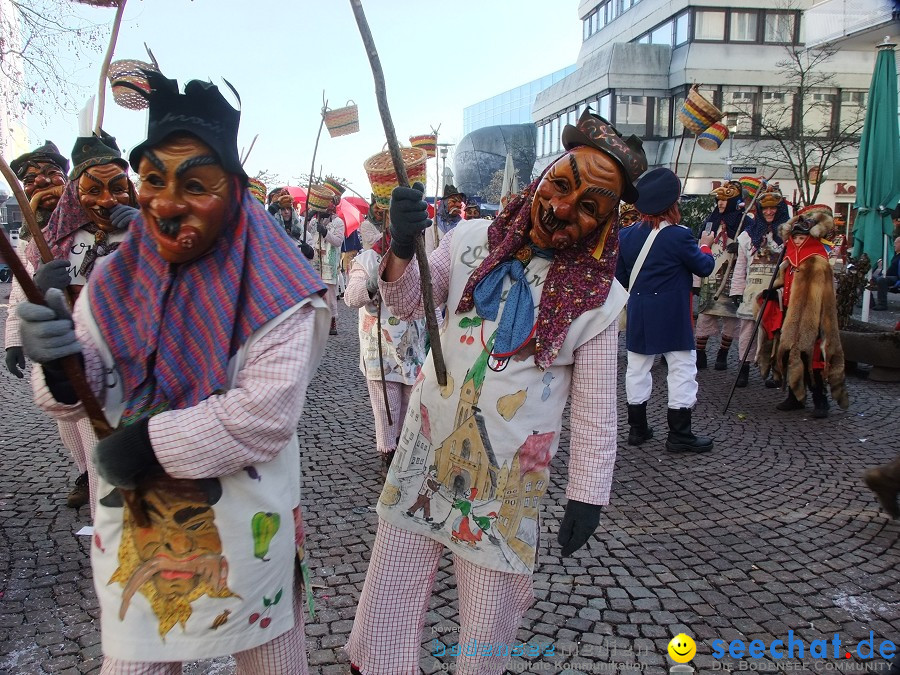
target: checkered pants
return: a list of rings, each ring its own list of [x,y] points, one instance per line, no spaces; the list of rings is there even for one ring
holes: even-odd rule
[[[293,604],[295,623],[292,629],[276,638],[258,647],[234,654],[236,665],[236,675],[308,675],[303,616],[304,608],[300,588],[295,588]],[[105,657],[99,675],[181,675],[183,663],[177,662],[131,662]]]
[[[398,382],[386,382],[392,424],[388,423],[383,390],[381,380],[367,380],[369,395],[374,417],[378,453],[387,453],[396,449],[398,439],[402,430],[403,421],[406,415],[412,385],[408,385]]]
[[[69,452],[80,474],[87,472],[90,498],[89,503],[92,521],[95,507],[94,498],[96,494],[98,480],[96,468],[90,459],[93,449],[98,441],[88,418],[84,417],[76,421],[66,420],[57,420],[61,441]]]
[[[444,545],[427,537],[397,528],[380,519],[367,574],[350,637],[345,650],[364,675],[419,675],[419,655],[425,618]],[[476,649],[473,656],[460,649],[455,671],[459,675],[501,675],[509,657],[496,655],[498,645],[512,645],[522,617],[533,601],[532,579],[530,575],[507,573],[483,568],[454,555],[453,559],[459,599],[460,626],[459,645],[494,646],[489,656],[486,649]]]

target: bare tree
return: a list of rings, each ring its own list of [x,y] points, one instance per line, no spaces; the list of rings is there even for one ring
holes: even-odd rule
[[[829,63],[838,51],[836,47],[828,45],[820,48],[807,49],[786,46],[786,57],[775,65],[785,84],[782,88],[767,89],[755,110],[752,101],[732,102],[730,106],[738,118],[729,124],[737,123],[739,127],[758,129],[760,140],[748,148],[735,153],[734,162],[759,163],[790,175],[800,188],[800,200],[805,204],[816,203],[826,171],[847,159],[857,149],[865,115],[865,92],[848,92],[847,106],[839,97]]]
[[[13,120],[21,120],[30,113],[44,119],[57,114],[60,109],[75,111],[85,90],[74,83],[73,73],[81,62],[102,51],[106,37],[104,26],[90,23],[76,13],[75,4],[66,0],[0,0],[0,102]]]

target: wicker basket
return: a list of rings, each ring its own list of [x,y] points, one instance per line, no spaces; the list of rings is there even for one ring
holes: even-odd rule
[[[423,135],[410,136],[410,142],[413,148],[420,148],[426,151],[427,155],[427,158],[434,158],[436,155],[436,146],[437,138],[436,134],[423,134]]]
[[[391,193],[399,183],[389,151],[383,151],[371,157],[364,162],[364,168],[368,175],[375,198],[375,204],[385,209],[389,208]],[[426,163],[428,157],[426,151],[420,148],[404,148],[400,149],[402,159],[407,172],[410,185],[418,181],[424,184],[426,180]]]
[[[339,181],[332,177],[327,177],[324,181],[323,185],[332,192],[334,196],[340,198],[345,191],[345,187],[341,185]]]
[[[712,151],[716,151],[729,136],[728,128],[723,124],[717,122],[698,135],[697,144],[705,150]]]
[[[358,107],[352,100],[347,102],[345,107],[334,109],[326,109],[324,113],[325,123],[331,137],[335,137],[355,133],[359,131],[359,126]]]
[[[266,187],[264,183],[258,179],[252,177],[248,179],[248,191],[265,206],[266,200]]]
[[[684,104],[678,112],[678,118],[691,133],[699,134],[723,118],[722,112],[700,94],[695,84],[690,90]]]
[[[96,7],[103,7],[116,8],[120,5],[120,0],[75,0],[76,2]]]
[[[158,67],[154,64],[136,60],[118,60],[110,64],[108,75],[112,90],[114,100],[118,105],[131,110],[144,110],[148,105],[147,99],[128,87],[121,86],[123,82],[139,88],[149,94],[150,86],[142,70],[159,72]]]
[[[310,187],[307,203],[309,211],[316,212],[327,212],[334,204],[334,192],[323,185],[314,185]]]

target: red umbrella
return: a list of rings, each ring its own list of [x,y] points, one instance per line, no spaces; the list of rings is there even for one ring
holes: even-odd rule
[[[361,222],[368,210],[368,205],[363,199],[356,197],[350,197],[342,199],[337,208],[337,215],[345,222],[345,236],[347,236],[359,228]],[[296,206],[301,214],[305,213],[307,197],[305,188],[300,187],[289,186],[286,188],[291,195]]]

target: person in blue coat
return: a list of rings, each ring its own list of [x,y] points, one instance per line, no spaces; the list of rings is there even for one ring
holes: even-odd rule
[[[708,452],[713,446],[711,439],[695,436],[691,430],[691,414],[698,392],[695,345],[691,305],[692,274],[704,278],[713,271],[714,261],[710,247],[714,234],[703,234],[698,243],[688,228],[679,224],[681,217],[678,202],[681,192],[681,182],[670,169],[658,168],[645,174],[636,184],[640,196],[635,203],[643,221],[620,232],[616,277],[630,292],[627,308],[626,340],[627,354],[626,387],[630,445],[639,445],[653,436],[653,430],[647,425],[646,408],[652,389],[651,368],[656,354],[664,354],[668,365],[668,435],[665,449],[674,452]]]

